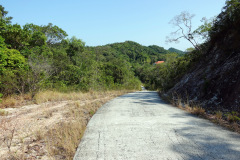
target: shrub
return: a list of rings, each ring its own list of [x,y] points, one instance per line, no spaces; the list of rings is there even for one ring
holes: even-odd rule
[[[215,115],[218,120],[222,119],[222,117],[223,113],[221,111],[217,111],[215,114]]]
[[[226,114],[227,120],[232,123],[233,122],[235,122],[240,121],[240,118],[238,117],[238,113],[233,111],[234,112],[228,113]]]
[[[2,101],[1,97],[4,95],[0,93],[0,104]]]
[[[205,109],[201,108],[203,107],[197,106],[195,107],[193,107],[192,112],[193,114],[200,115],[204,115],[205,113]]]
[[[4,98],[0,106],[2,107],[0,108],[8,108],[13,107],[17,105],[17,101],[19,101],[13,97],[15,96],[10,96],[12,97],[9,96],[5,98]]]

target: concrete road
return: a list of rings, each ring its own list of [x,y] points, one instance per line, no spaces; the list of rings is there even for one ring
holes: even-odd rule
[[[166,159],[171,160],[182,159],[186,160],[215,159],[220,160],[218,159],[240,160],[240,135],[226,130],[206,120],[198,118],[170,105],[166,104],[162,101],[161,101],[156,92],[144,91],[138,92],[132,93],[119,97],[109,102],[100,108],[90,121],[88,125],[85,133],[75,155],[74,160],[129,160],[151,160]]]

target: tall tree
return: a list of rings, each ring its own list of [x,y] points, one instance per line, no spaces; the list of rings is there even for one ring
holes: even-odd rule
[[[2,24],[3,22],[7,24],[11,23],[12,17],[7,17],[8,11],[6,11],[4,7],[1,5],[0,6],[0,19]]]
[[[174,26],[178,28],[177,30],[171,33],[171,37],[167,37],[166,40],[166,42],[179,42],[179,39],[183,38],[187,40],[198,50],[200,50],[200,48],[198,42],[196,40],[194,31],[192,25],[192,18],[196,15],[191,14],[188,12],[185,11],[180,14],[174,17],[169,23],[174,25]],[[180,33],[180,37],[179,35]]]
[[[50,45],[61,42],[66,36],[68,36],[66,32],[57,26],[52,24],[53,23],[49,23],[49,24],[45,26],[41,26],[41,31],[46,35],[47,39],[47,43]]]

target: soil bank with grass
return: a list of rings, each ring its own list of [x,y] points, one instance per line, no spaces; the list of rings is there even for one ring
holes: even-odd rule
[[[95,92],[82,93],[80,92],[62,93],[51,91],[47,91],[43,92],[39,92],[32,101],[23,101],[26,96],[20,97],[20,96],[3,99],[2,108],[0,111],[0,160],[9,160],[7,159],[17,160],[30,159],[28,160],[41,159],[45,160],[54,159],[65,159],[69,160],[73,158],[77,147],[84,132],[87,124],[90,119],[97,110],[98,108],[111,99],[131,91],[117,91]],[[21,102],[17,100],[21,98]],[[29,105],[22,105],[27,104]]]

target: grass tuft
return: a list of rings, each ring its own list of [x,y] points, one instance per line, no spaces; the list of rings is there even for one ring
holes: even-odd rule
[[[186,102],[184,102],[184,108],[181,104],[182,100],[180,95],[175,92],[170,96],[166,95],[159,95],[162,97],[172,97],[170,98],[165,98],[165,100],[167,100],[173,104],[171,105],[173,105],[188,112],[199,116],[207,119],[211,121],[227,128],[233,131],[240,133],[240,116],[239,112],[236,112],[234,111],[224,114],[220,111],[216,111],[214,115],[211,112],[207,113],[206,113],[204,108],[201,107],[198,103],[191,101],[189,101],[188,96],[182,99],[186,99]],[[207,107],[206,109],[208,109]]]
[[[17,103],[17,99],[13,97],[7,97],[3,99],[1,104],[1,108],[6,108],[15,107]]]
[[[0,116],[7,116],[8,114],[8,112],[3,109],[0,108]]]
[[[31,94],[25,94],[21,95],[13,95],[2,98],[2,102],[0,104],[0,108],[14,108],[24,104],[26,104],[32,101],[32,99]]]
[[[192,113],[196,115],[201,115],[201,116],[205,115],[205,109],[201,108],[203,107],[198,106],[194,106],[192,109]]]
[[[217,111],[215,114],[215,118],[216,116],[217,120],[221,120],[223,115],[224,114],[220,111]]]
[[[70,122],[62,122],[58,124],[57,124],[50,130],[49,130],[45,136],[45,139],[47,143],[47,149],[50,155],[53,157],[57,158],[56,156],[61,159],[65,159],[70,160],[74,155],[77,147],[84,132],[85,128],[81,121],[74,121]]]
[[[36,130],[34,134],[36,142],[37,141],[39,141],[43,139],[44,138],[41,130],[39,129],[40,130]]]

